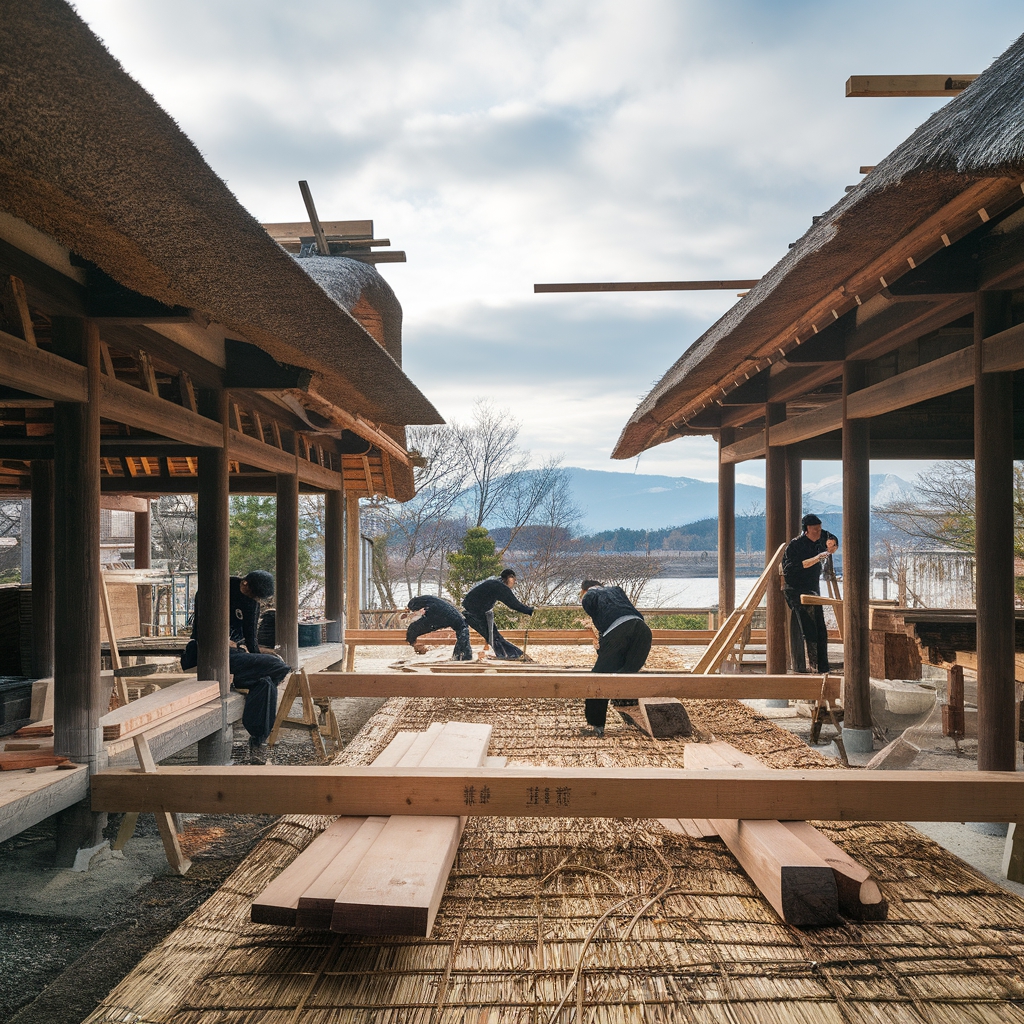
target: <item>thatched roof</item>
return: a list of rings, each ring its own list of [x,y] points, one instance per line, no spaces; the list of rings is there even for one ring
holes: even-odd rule
[[[346,409],[373,420],[401,424],[442,422],[439,414],[382,347],[283,251],[236,199],[173,120],[121,67],[71,8],[60,0],[0,0],[0,206],[94,263],[121,284],[167,304],[189,307],[259,346],[282,362],[307,366],[326,378],[326,388]]]
[[[962,93],[937,111],[822,217],[804,235],[756,286],[690,347],[641,402],[623,430],[612,457],[626,459],[665,439],[665,421],[732,371],[756,348],[805,314],[817,302],[981,179],[1020,175],[1024,166],[1024,35]]]

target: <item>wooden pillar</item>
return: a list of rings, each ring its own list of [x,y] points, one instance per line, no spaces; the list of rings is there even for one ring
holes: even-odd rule
[[[61,639],[54,649],[54,752],[89,766],[90,773],[100,768],[103,754],[99,718],[107,709],[111,687],[100,684],[100,605],[99,584],[100,554],[100,424],[98,391],[100,367],[98,330],[95,324],[79,317],[53,317],[52,340],[54,354],[86,365],[90,400],[84,403],[54,402],[54,537],[53,554],[55,566],[60,566],[61,586],[54,591],[54,635]],[[60,813],[56,867],[70,867],[78,850],[99,844],[107,814],[94,814],[85,801]]]
[[[786,539],[786,457],[784,448],[770,446],[771,427],[785,420],[785,405],[781,403],[768,403],[766,407],[765,440],[766,448],[765,474],[766,482],[766,562]],[[774,574],[769,582],[767,591],[766,634],[766,673],[771,674],[785,674],[787,670],[788,634],[787,608],[778,575]]]
[[[147,511],[134,513],[134,568],[139,569],[147,569],[151,567],[151,552],[152,544],[149,500],[146,499]],[[152,622],[152,586],[141,587],[137,587],[140,618],[143,635],[150,635],[154,631],[146,625]]]
[[[734,442],[735,428],[722,427],[719,436],[718,493],[718,549],[719,627],[735,607],[735,464],[724,462],[722,457],[723,449]]]
[[[227,697],[230,689],[229,658],[229,468],[227,445],[228,406],[226,391],[203,389],[198,394],[200,413],[222,424],[224,443],[220,448],[201,449],[198,456],[197,489],[197,591],[201,606],[201,631],[198,640],[198,679],[219,681],[222,699]],[[230,763],[233,730],[225,715],[220,731],[199,742],[199,760],[201,764]]]
[[[787,495],[786,518],[786,529],[787,539],[792,539],[800,535],[802,531],[801,523],[802,515],[802,461],[793,446],[788,446],[784,449],[786,454],[786,489]]]
[[[842,467],[843,475],[843,528],[844,700],[844,741],[848,751],[867,752],[873,749],[869,668],[870,528],[870,466],[869,449],[870,421],[866,419],[848,419],[846,412],[848,396],[866,385],[866,364],[861,361],[848,361],[844,364],[843,385]]]
[[[1012,326],[1009,292],[979,292],[976,297],[974,338],[975,344],[974,425],[975,464],[976,566],[978,713],[978,770],[1014,770],[1016,765],[1015,711],[1015,632],[1013,554],[1014,536],[1013,494],[1013,373],[983,373],[983,339]]]
[[[345,608],[345,631],[360,629],[360,520],[359,499],[357,493],[345,493],[345,561],[346,579],[344,600]],[[346,650],[346,670],[354,669],[354,648],[350,643]]]
[[[325,543],[324,547],[325,569],[325,616],[330,622],[327,628],[327,642],[341,642],[343,638],[344,592],[344,494],[339,490],[325,492]]]
[[[296,474],[278,474],[276,478],[277,503],[276,508],[276,607],[275,633],[280,655],[286,663],[294,669],[299,668],[298,653],[298,603],[299,599],[298,554],[299,515],[298,510],[298,479]]]
[[[54,597],[55,591],[54,554],[54,466],[51,460],[33,460],[31,464],[31,524],[32,542],[31,559],[32,581],[32,660],[30,671],[34,678],[52,677],[54,670]]]

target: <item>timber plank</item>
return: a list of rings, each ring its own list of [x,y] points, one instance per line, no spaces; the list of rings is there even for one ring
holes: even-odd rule
[[[89,767],[77,765],[71,768],[42,767],[31,773],[4,774],[0,782],[0,841],[4,841],[58,812],[86,798],[89,791]]]
[[[215,681],[187,679],[148,695],[110,712],[100,718],[104,741],[115,740],[149,726],[160,719],[173,717],[189,709],[206,703],[220,696],[219,684]]]
[[[865,772],[826,770],[692,770],[644,767],[614,768],[573,767],[387,768],[338,766],[188,766],[161,766],[153,773],[111,768],[92,777],[92,806],[97,811],[152,811],[166,808],[202,813],[366,815],[379,814],[658,818],[721,818],[858,821],[1024,821],[1024,773],[993,771],[929,771]]]

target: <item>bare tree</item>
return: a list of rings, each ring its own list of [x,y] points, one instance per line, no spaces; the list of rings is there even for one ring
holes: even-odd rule
[[[973,551],[975,542],[974,463],[967,460],[938,464],[919,474],[915,482],[915,494],[904,495],[874,509],[875,514],[882,520],[906,535],[959,550]],[[1021,475],[1019,466],[1015,466],[1015,504],[1020,522]]]
[[[20,578],[21,556],[21,532],[23,504],[20,500],[0,501],[0,537],[3,541],[0,545],[0,580],[9,582]],[[17,543],[10,543],[13,539]]]
[[[196,504],[194,496],[185,494],[172,494],[163,496],[151,505],[154,550],[158,558],[167,560],[169,568],[173,571],[194,570],[197,564],[196,545]]]

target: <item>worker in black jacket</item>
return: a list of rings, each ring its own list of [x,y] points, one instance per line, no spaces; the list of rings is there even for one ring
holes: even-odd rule
[[[583,609],[591,618],[598,637],[597,645],[598,657],[592,671],[598,673],[637,673],[643,668],[652,646],[652,633],[642,616],[620,586],[606,586],[599,581],[588,579],[582,582],[580,594]],[[585,703],[585,719],[599,738],[604,734],[608,703],[608,699],[587,699]],[[636,705],[635,700],[615,701],[619,706]]]
[[[828,639],[822,605],[803,605],[799,599],[802,594],[819,594],[819,584],[822,566],[829,556],[838,549],[838,539],[831,533],[822,529],[821,520],[812,513],[803,517],[801,524],[803,532],[789,543],[783,555],[782,568],[785,583],[784,592],[787,603],[792,611],[790,635],[792,657],[796,671],[806,671],[808,665],[814,666],[818,672],[830,672],[828,657]],[[803,648],[806,643],[806,662]]]
[[[243,578],[230,576],[229,617],[229,666],[233,688],[246,690],[242,722],[249,735],[249,762],[262,765],[267,759],[266,741],[271,731],[277,710],[277,686],[292,670],[277,654],[261,652],[256,636],[261,604],[274,595],[274,580],[269,572],[256,569]],[[202,637],[201,596],[197,592],[193,609],[191,638],[180,658],[183,670],[195,667],[198,661],[198,640]]]
[[[456,642],[451,660],[462,661],[472,660],[472,651],[468,624],[455,606],[439,597],[428,595],[411,598],[407,605],[408,610],[422,613],[411,622],[406,631],[406,641],[419,653],[424,653],[426,648],[421,648],[417,643],[418,637],[439,629],[452,628],[456,635]]]
[[[495,627],[493,609],[495,604],[500,602],[515,611],[532,616],[535,609],[518,601],[512,591],[517,579],[513,570],[504,569],[499,577],[491,577],[477,584],[467,593],[462,602],[465,621],[487,641],[498,659],[511,660],[522,658],[524,652],[506,640]]]

